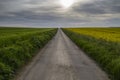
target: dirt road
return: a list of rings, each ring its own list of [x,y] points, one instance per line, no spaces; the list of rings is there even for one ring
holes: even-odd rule
[[[109,80],[106,74],[96,65],[94,61],[89,58],[89,57],[84,54],[84,52],[79,49],[64,33],[60,30],[59,29],[55,37],[45,46],[33,60],[24,70],[18,78],[17,80]]]

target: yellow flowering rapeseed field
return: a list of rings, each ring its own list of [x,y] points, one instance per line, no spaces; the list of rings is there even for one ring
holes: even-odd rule
[[[98,39],[102,39],[108,41],[116,42],[120,42],[120,28],[70,28],[67,30],[72,30],[74,32],[80,33],[81,34],[90,36]]]

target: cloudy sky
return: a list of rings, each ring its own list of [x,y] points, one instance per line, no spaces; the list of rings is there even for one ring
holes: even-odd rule
[[[45,27],[43,26],[50,27],[48,26],[57,27],[82,26],[120,26],[120,0],[0,0],[0,26],[30,26]]]

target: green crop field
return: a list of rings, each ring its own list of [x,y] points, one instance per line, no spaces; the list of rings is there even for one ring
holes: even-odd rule
[[[36,51],[42,48],[56,33],[57,29],[53,29],[49,28],[45,29],[33,28],[5,28],[1,27],[0,30],[0,80],[11,80],[13,78],[17,71],[19,69],[28,61],[35,55]]]
[[[82,49],[92,58],[101,66],[103,70],[104,70],[108,73],[110,78],[113,80],[120,80],[120,28],[64,28],[63,30],[68,36],[69,37],[70,37],[73,42],[74,42]]]

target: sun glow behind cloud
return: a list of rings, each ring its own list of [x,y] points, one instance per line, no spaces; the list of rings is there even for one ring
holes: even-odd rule
[[[61,4],[63,8],[67,8],[71,7],[74,3],[74,0],[60,0],[60,4]]]

